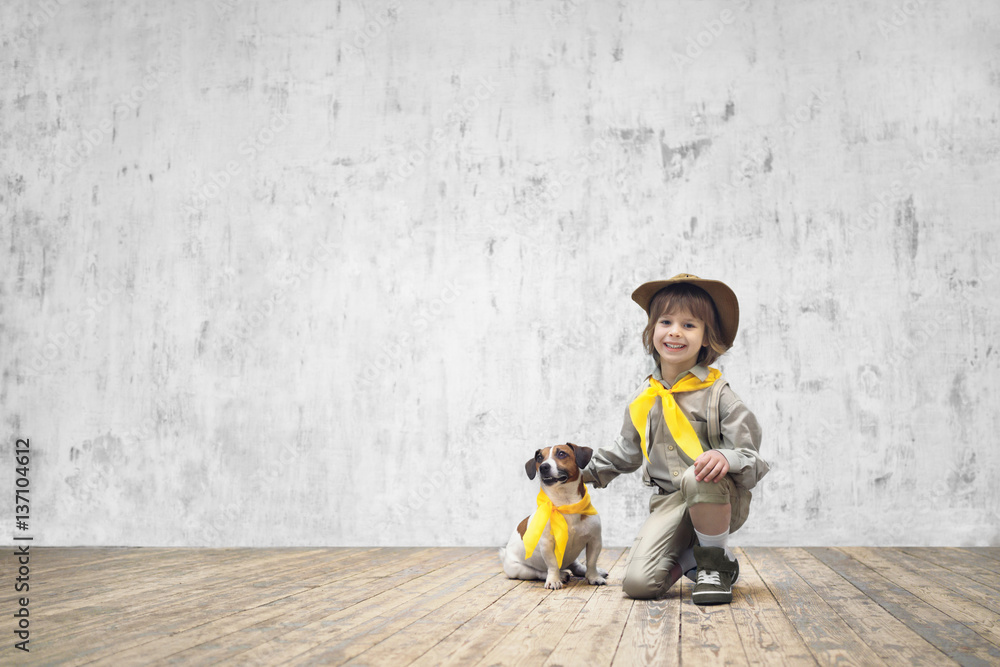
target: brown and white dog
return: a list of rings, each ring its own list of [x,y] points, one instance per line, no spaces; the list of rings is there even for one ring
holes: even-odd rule
[[[564,514],[568,528],[568,537],[563,559],[564,567],[560,569],[555,552],[555,546],[550,523],[546,524],[538,543],[530,558],[525,559],[524,535],[534,514],[523,520],[512,533],[505,548],[499,550],[504,572],[510,579],[545,580],[545,589],[560,589],[571,574],[585,579],[592,585],[605,585],[608,572],[597,569],[597,560],[602,547],[601,524],[599,515]],[[526,475],[532,480],[539,474],[542,490],[556,507],[574,504],[584,499],[585,489],[579,472],[591,461],[593,449],[568,443],[537,450],[534,457],[525,464]],[[586,566],[575,560],[586,549]]]

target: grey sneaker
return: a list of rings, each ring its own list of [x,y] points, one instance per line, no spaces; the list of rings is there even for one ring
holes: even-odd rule
[[[694,546],[694,554],[698,567],[696,584],[692,593],[692,600],[696,605],[729,604],[732,600],[732,585],[739,577],[739,566],[738,561],[730,560],[723,548]]]

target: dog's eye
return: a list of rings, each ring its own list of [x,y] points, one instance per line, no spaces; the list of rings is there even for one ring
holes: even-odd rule
[[[563,450],[557,450],[557,457],[560,458],[565,458],[569,455]]]

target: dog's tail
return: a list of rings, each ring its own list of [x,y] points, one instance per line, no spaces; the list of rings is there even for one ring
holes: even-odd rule
[[[502,565],[505,563],[506,551],[506,547],[501,547],[498,551],[499,558]]]

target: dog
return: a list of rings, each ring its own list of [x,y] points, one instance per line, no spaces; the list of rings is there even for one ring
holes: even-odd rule
[[[560,590],[571,575],[585,578],[591,585],[605,585],[608,573],[596,566],[602,548],[601,521],[590,502],[579,472],[591,461],[593,449],[568,443],[537,450],[534,457],[525,463],[525,470],[529,479],[534,480],[537,474],[540,478],[539,507],[533,514],[523,520],[512,533],[506,547],[498,550],[504,573],[511,579],[544,580],[546,589]],[[561,532],[562,519],[565,519],[566,535],[565,550],[560,564],[557,554],[558,545],[552,529],[553,523],[557,523],[557,533]],[[546,518],[549,501],[556,508],[574,510],[578,513],[553,512],[550,518]],[[525,545],[525,534],[538,535],[537,546]],[[575,559],[586,550],[586,567]]]

